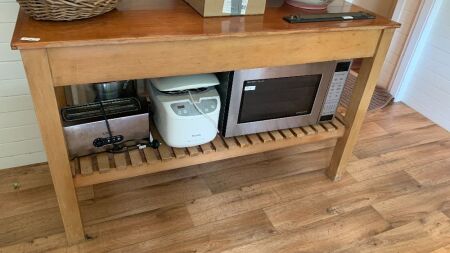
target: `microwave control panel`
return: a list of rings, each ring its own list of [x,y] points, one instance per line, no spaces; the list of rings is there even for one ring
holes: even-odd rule
[[[351,61],[346,61],[344,62],[338,62],[336,68],[332,81],[329,88],[327,96],[324,103],[320,117],[320,122],[329,121],[333,119],[340,101],[341,97],[350,69]]]

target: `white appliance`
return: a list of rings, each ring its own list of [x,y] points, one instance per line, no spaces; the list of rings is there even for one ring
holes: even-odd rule
[[[198,75],[171,77],[153,79],[147,80],[147,87],[152,105],[153,117],[156,127],[165,143],[172,147],[181,148],[201,145],[211,141],[217,136],[218,119],[221,106],[219,95],[214,86],[219,84],[217,77],[213,74],[201,74]]]

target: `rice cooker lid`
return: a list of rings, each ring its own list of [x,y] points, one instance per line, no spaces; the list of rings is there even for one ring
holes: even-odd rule
[[[160,91],[165,92],[177,91],[194,89],[205,88],[218,85],[219,81],[215,74],[198,74],[196,75],[190,75],[170,77],[157,78],[151,79],[151,82],[156,89]]]

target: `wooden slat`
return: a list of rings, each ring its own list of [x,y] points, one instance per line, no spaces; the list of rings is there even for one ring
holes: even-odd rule
[[[268,132],[264,132],[262,133],[257,134],[259,135],[259,136],[263,142],[264,143],[270,142],[273,141],[272,137],[270,136]]]
[[[186,149],[184,148],[173,148],[174,153],[176,158],[181,159],[179,158],[183,158],[187,156],[186,151]]]
[[[219,136],[215,136],[217,137],[213,140],[212,145],[213,145],[215,150],[217,151],[215,152],[220,152],[226,150],[226,148],[223,142],[221,137]]]
[[[166,160],[170,160],[174,158],[173,154],[172,156],[171,148],[166,145],[167,144],[161,143],[160,147],[158,149],[160,156],[163,161]]]
[[[307,136],[315,134],[317,132],[310,126],[306,126],[302,127],[302,129],[305,133]]]
[[[292,132],[293,131],[295,136],[298,138],[303,137],[301,136],[305,136],[305,133],[300,129],[302,128],[292,128]]]
[[[196,153],[202,155],[191,156],[184,159],[172,159],[168,161],[156,163],[148,166],[139,166],[129,170],[114,170],[108,173],[99,174],[98,172],[90,176],[84,176],[78,175],[74,177],[75,184],[79,187],[95,184],[142,175],[184,167],[201,164],[208,162],[216,161],[241,156],[248,155],[280,149],[302,144],[338,138],[342,137],[344,129],[339,129],[338,131],[330,132],[325,134],[321,134],[306,136],[299,138],[283,139],[283,141],[271,141],[266,143],[262,143],[258,145],[252,145],[251,148],[239,148],[235,138],[226,138],[226,144],[232,147],[221,152],[213,152],[206,154],[202,154],[199,147],[189,148],[190,152]],[[278,132],[281,137],[281,133]]]
[[[129,153],[132,166],[138,166],[143,164],[142,157],[139,149],[134,149],[136,150],[131,150]]]
[[[253,135],[249,135],[247,136],[250,141],[251,144],[254,145],[261,144],[262,142],[258,135],[256,134],[251,134]]]
[[[144,150],[143,148],[144,155],[147,163],[152,164],[160,161],[157,156],[157,155],[155,152],[157,151],[152,148],[145,148]]]
[[[204,154],[207,154],[213,152],[214,152],[214,150],[211,145],[210,143],[207,143],[200,146],[202,150],[203,155]]]
[[[275,139],[280,140],[296,139],[293,137],[305,137],[305,132],[309,132],[309,135],[318,134],[311,126],[306,126],[302,128],[285,129],[284,130],[261,133],[245,136],[241,136],[234,138],[222,138],[221,136],[217,136],[212,143],[205,144],[200,147],[199,146],[187,148],[188,153],[186,153],[186,149],[182,149],[174,148],[173,150],[177,158],[185,157],[188,155],[192,157],[202,153],[207,154],[217,151],[218,152],[224,152],[229,151],[225,145],[230,146],[232,149],[239,146],[243,147],[253,145],[268,143]],[[337,135],[341,135],[345,127],[339,121],[335,121],[333,126],[331,123],[325,123],[321,131],[326,132],[325,128],[330,132],[337,132]],[[143,150],[147,163],[152,163],[159,162],[165,158],[162,157],[158,157],[156,151],[149,148]],[[126,168],[127,164],[125,155],[120,155],[116,154],[114,158],[117,168]],[[134,166],[139,165],[145,162],[142,158],[142,156],[137,156],[136,150],[135,152],[130,152],[133,157],[129,157]],[[162,145],[167,149],[166,159],[173,159],[174,155],[171,151],[172,149],[166,145]],[[102,162],[96,162],[100,164],[98,168],[107,166],[101,166]],[[335,125],[339,125],[341,127],[336,127]]]
[[[173,154],[172,153],[172,148],[167,145],[163,140],[163,139],[157,129],[151,121],[150,128],[150,129],[155,139],[159,140],[160,141],[160,145],[157,150],[158,150],[160,157],[162,161],[170,160],[175,158]]]
[[[251,145],[246,136],[244,135],[245,136],[240,136],[236,137],[236,139],[240,147],[246,147]]]
[[[322,124],[323,128],[325,128],[327,132],[337,131],[336,130],[336,128],[330,123],[324,123]]]
[[[282,130],[281,131],[282,134],[286,139],[290,139],[295,137],[294,136],[292,132],[288,129],[284,129]]]
[[[193,157],[191,156],[196,156],[200,154],[198,147],[199,146],[194,146],[196,147],[189,147],[187,148],[189,155],[189,156]]]
[[[97,155],[96,156],[98,168],[100,173],[104,173],[109,171],[110,169],[109,157],[107,153],[101,153]]]
[[[342,121],[337,118],[336,118],[334,119],[333,119],[331,123],[337,128],[339,129],[340,128],[344,128],[344,123],[343,125]]]
[[[224,138],[224,140],[228,148],[229,149],[233,149],[239,146],[237,145],[236,140],[234,137],[230,137],[228,138]]]
[[[120,170],[126,169],[127,165],[126,158],[126,153],[117,153],[113,155],[114,159],[114,160],[116,168]]]
[[[284,138],[280,132],[278,131],[272,131],[268,133],[273,137],[275,141],[283,140]]]
[[[320,124],[318,124],[310,126],[318,133],[322,133],[326,131]]]
[[[91,156],[80,157],[80,169],[81,175],[91,175],[93,172],[93,165]]]

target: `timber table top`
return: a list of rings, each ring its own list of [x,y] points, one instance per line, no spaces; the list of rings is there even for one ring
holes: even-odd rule
[[[374,20],[363,20],[355,21],[290,24],[283,20],[282,17],[289,15],[302,13],[301,9],[284,4],[275,7],[268,4],[265,15],[228,17],[202,18],[198,13],[182,0],[123,0],[118,9],[98,17],[78,21],[64,22],[36,21],[25,14],[23,10],[19,11],[18,19],[11,45],[13,49],[25,49],[80,46],[89,45],[98,45],[160,41],[188,40],[205,39],[213,37],[251,36],[260,35],[299,33],[330,31],[382,29],[399,27],[399,24],[383,17],[379,16]],[[329,7],[328,12],[359,11],[363,9],[353,5],[346,3]],[[40,38],[40,42],[32,42],[20,41],[21,37],[29,37]]]

